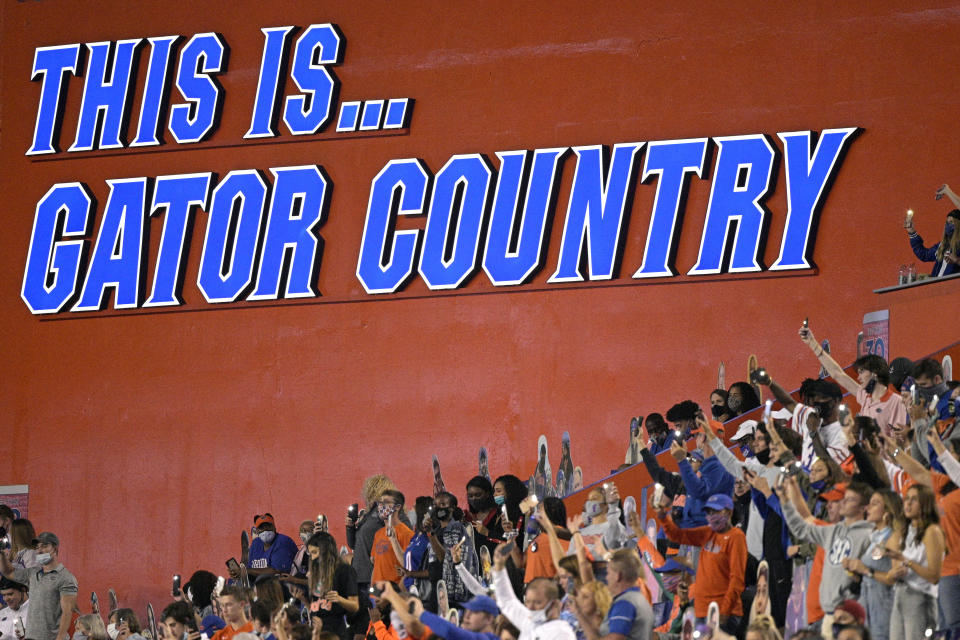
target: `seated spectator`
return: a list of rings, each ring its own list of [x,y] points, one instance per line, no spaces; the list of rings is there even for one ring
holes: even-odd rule
[[[234,636],[240,633],[253,631],[253,624],[247,617],[246,610],[249,600],[247,592],[244,588],[236,586],[228,586],[223,589],[220,595],[219,600],[226,626],[215,634],[211,640],[232,640]]]
[[[728,391],[719,388],[712,391],[709,398],[710,402],[712,418],[722,423],[727,421],[734,417],[732,412],[727,405]]]
[[[110,612],[108,620],[107,633],[111,640],[146,640],[141,633],[143,629],[139,620],[134,611],[128,608],[121,608]]]
[[[837,635],[837,626],[860,625],[864,625],[866,621],[866,611],[860,603],[852,599],[848,599],[843,601],[834,609],[833,616],[834,631],[833,636]]]
[[[87,614],[79,617],[76,621],[76,632],[86,639],[95,640],[111,640],[108,635],[102,619],[99,614]]]
[[[268,604],[260,601],[255,601],[251,606],[251,620],[253,627],[253,631],[257,636],[263,640],[275,640],[276,637],[272,630],[272,626],[273,612]],[[340,640],[340,638],[334,634],[335,640]]]
[[[181,640],[198,632],[198,626],[195,618],[193,609],[189,603],[185,601],[175,601],[167,606],[161,614],[160,619],[164,632],[164,636],[165,640]]]
[[[554,581],[543,578],[536,579],[529,584],[525,593],[523,605],[518,600],[506,572],[505,567],[513,541],[498,546],[494,554],[493,581],[497,603],[504,616],[520,631],[519,640],[533,640],[537,638],[556,640],[575,640],[575,635],[569,624],[559,618],[562,606],[559,597],[559,589]]]
[[[727,405],[733,417],[749,412],[762,405],[761,400],[753,386],[747,382],[740,381],[732,384],[728,390]]]
[[[783,640],[772,617],[768,615],[761,615],[751,622],[747,628],[745,640]]]
[[[217,583],[217,576],[211,572],[203,570],[198,570],[192,574],[189,580],[184,584],[182,589],[187,601],[193,605],[199,620],[214,614],[214,608],[212,600],[213,596],[213,592]]]
[[[960,272],[960,227],[960,209],[953,209],[947,214],[942,235],[940,241],[930,247],[925,247],[922,238],[914,226],[912,213],[907,214],[903,225],[908,234],[910,245],[916,257],[921,261],[935,263],[930,274],[935,277],[945,276]],[[944,185],[938,192],[949,196],[956,206],[960,207],[954,193],[949,189],[948,185]]]
[[[695,615],[701,621],[706,618],[710,601],[719,604],[721,628],[728,633],[735,633],[743,613],[741,595],[744,589],[747,552],[745,534],[739,529],[732,527],[731,520],[733,501],[728,494],[715,494],[709,498],[704,506],[708,526],[684,529],[678,528],[668,512],[665,504],[654,505],[655,517],[669,539],[677,542],[701,547],[695,582],[692,593]]]
[[[27,585],[7,578],[3,576],[0,580],[0,593],[6,606],[0,610],[0,640],[17,640],[18,637],[16,631],[18,624],[22,625],[21,630],[25,627],[29,607],[28,590]]]
[[[642,576],[642,566],[640,558],[634,549],[617,549],[607,564],[606,582],[613,599],[612,603],[601,625],[596,626],[593,619],[581,613],[577,618],[587,640],[618,640],[623,637],[632,640],[648,640],[653,630],[654,622],[652,608],[637,584]]]
[[[254,526],[257,533],[256,537],[251,541],[247,566],[251,575],[255,576],[279,573],[289,574],[291,570],[293,559],[297,552],[297,546],[291,538],[277,532],[273,516],[268,513],[254,516]]]
[[[289,575],[294,577],[305,578],[309,564],[309,558],[306,549],[306,542],[310,538],[314,531],[315,521],[309,520],[305,520],[300,524],[299,531],[299,535],[300,545],[292,561],[291,568]]]

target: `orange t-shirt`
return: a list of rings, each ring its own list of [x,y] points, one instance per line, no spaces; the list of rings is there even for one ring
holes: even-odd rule
[[[812,624],[824,617],[824,612],[821,607],[819,596],[819,585],[822,578],[822,574],[825,557],[824,548],[818,546],[811,569],[806,593],[807,605],[807,621],[808,625]],[[817,524],[829,524],[818,520]]]
[[[546,535],[539,536],[536,545],[536,551],[529,546],[525,555],[525,561],[524,583],[528,583],[537,578],[542,577],[551,578],[556,575],[556,569],[554,565],[550,548],[549,540]],[[561,547],[566,552],[569,547],[569,541],[559,540]]]
[[[228,623],[224,628],[216,632],[211,640],[231,640],[233,636],[239,633],[249,632],[253,632],[253,626],[252,621],[248,621],[247,623],[236,629],[234,629],[232,625]]]
[[[667,537],[676,542],[702,547],[700,555],[695,584],[691,589],[695,615],[699,618],[706,618],[710,602],[717,601],[721,615],[743,615],[741,595],[744,589],[747,554],[745,533],[735,526],[722,533],[715,532],[708,526],[680,529],[668,514],[665,519],[656,518]]]
[[[374,565],[370,582],[386,581],[398,583],[402,577],[399,571],[402,567],[395,554],[389,539],[386,534],[386,526],[376,532],[371,549],[371,559]],[[403,523],[399,523],[394,527],[400,549],[405,550],[413,537],[413,531]]]
[[[932,482],[941,516],[940,525],[944,533],[946,548],[946,555],[943,561],[941,575],[946,576],[960,575],[960,489],[956,489],[945,495],[941,495],[942,488],[951,481],[948,476],[935,472],[931,472]]]

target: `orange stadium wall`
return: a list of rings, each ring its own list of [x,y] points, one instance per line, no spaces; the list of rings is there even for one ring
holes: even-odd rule
[[[538,435],[545,434],[556,471],[562,432],[570,432],[572,459],[590,485],[622,462],[630,416],[659,411],[686,397],[705,403],[724,361],[727,385],[744,377],[752,353],[786,385],[794,388],[816,365],[795,334],[804,316],[842,364],[852,363],[864,313],[890,308],[892,354],[916,357],[957,341],[958,281],[926,285],[922,298],[873,293],[896,282],[899,264],[915,262],[900,224],[908,206],[928,243],[935,241],[950,205],[932,199],[941,183],[958,182],[957,73],[960,6],[951,2],[644,4],[541,2],[394,3],[21,1],[0,4],[3,232],[0,238],[0,312],[7,369],[0,390],[5,457],[0,485],[29,485],[29,517],[39,528],[60,534],[64,562],[79,578],[82,593],[115,587],[123,602],[165,604],[170,575],[205,568],[220,572],[255,512],[272,511],[282,532],[296,536],[297,522],[327,512],[342,542],[341,515],[370,473],[387,472],[410,498],[432,490],[431,456],[438,456],[446,484],[462,497],[464,484],[476,472],[478,448],[488,448],[490,473],[532,474]],[[710,138],[701,175],[688,176],[671,262],[676,275],[639,279],[658,177],[641,178],[647,147],[637,150],[612,277],[600,279],[582,265],[583,281],[549,282],[558,262],[578,156],[570,150],[561,158],[539,268],[520,285],[495,287],[477,263],[460,287],[432,291],[417,273],[396,293],[368,294],[356,275],[373,179],[393,159],[418,158],[433,176],[455,155],[482,154],[491,170],[491,194],[502,164],[498,152],[615,145]],[[146,211],[140,290],[131,308],[122,308],[111,288],[97,309],[46,314],[33,314],[22,296],[38,205],[56,184],[83,183],[93,200],[89,222],[75,237],[89,267],[113,180],[212,172],[215,185],[232,171],[255,170],[272,186],[271,168],[321,166],[328,183],[311,295],[210,304],[197,286],[209,210],[195,206],[187,236],[180,304],[147,307],[165,216]],[[698,257],[718,156],[719,138],[760,135],[774,150],[757,270],[690,276]],[[228,51],[215,78],[221,96],[212,130],[200,142],[178,144],[165,126],[160,146],[132,146],[143,104],[151,38],[180,35],[170,59],[174,68],[192,35],[216,32]],[[326,66],[337,81],[330,122],[315,134],[293,135],[280,121],[276,136],[248,138],[267,28],[292,26],[276,101],[303,93],[290,77],[295,42],[311,25],[336,24],[342,37],[339,59]],[[788,190],[782,133],[854,129],[823,191],[808,241],[809,268],[774,271],[787,222]],[[77,136],[91,43],[114,43],[142,38],[120,147],[68,151]],[[32,154],[44,76],[33,73],[38,51],[82,43],[76,74],[66,70],[52,153]],[[399,128],[336,132],[341,103],[409,97],[408,118]],[[164,124],[184,98],[169,80],[162,99]],[[426,215],[402,215],[396,230],[425,232]]]

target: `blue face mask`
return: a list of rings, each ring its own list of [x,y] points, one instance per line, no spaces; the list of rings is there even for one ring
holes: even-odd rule
[[[944,236],[948,238],[952,236],[955,230],[955,226],[953,222],[947,222],[945,226],[944,232]]]
[[[505,502],[505,496],[503,495],[497,495],[499,496],[494,496],[494,498],[493,499],[496,505],[501,506],[506,503]]]

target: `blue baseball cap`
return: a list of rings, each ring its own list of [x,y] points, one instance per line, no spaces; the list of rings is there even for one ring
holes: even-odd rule
[[[674,559],[670,557],[664,564],[659,567],[654,569],[655,572],[662,573],[668,573],[678,571],[685,571],[691,574],[695,574],[694,570],[678,562]]]
[[[732,498],[728,495],[724,494],[713,494],[707,501],[703,508],[718,511],[725,509],[733,510],[733,506],[734,506]]]
[[[488,613],[494,616],[498,616],[500,612],[496,603],[491,597],[483,595],[478,595],[462,605],[465,610]]]
[[[201,631],[207,634],[208,637],[212,638],[215,633],[226,626],[226,622],[220,617],[211,614],[204,617],[201,622]]]

